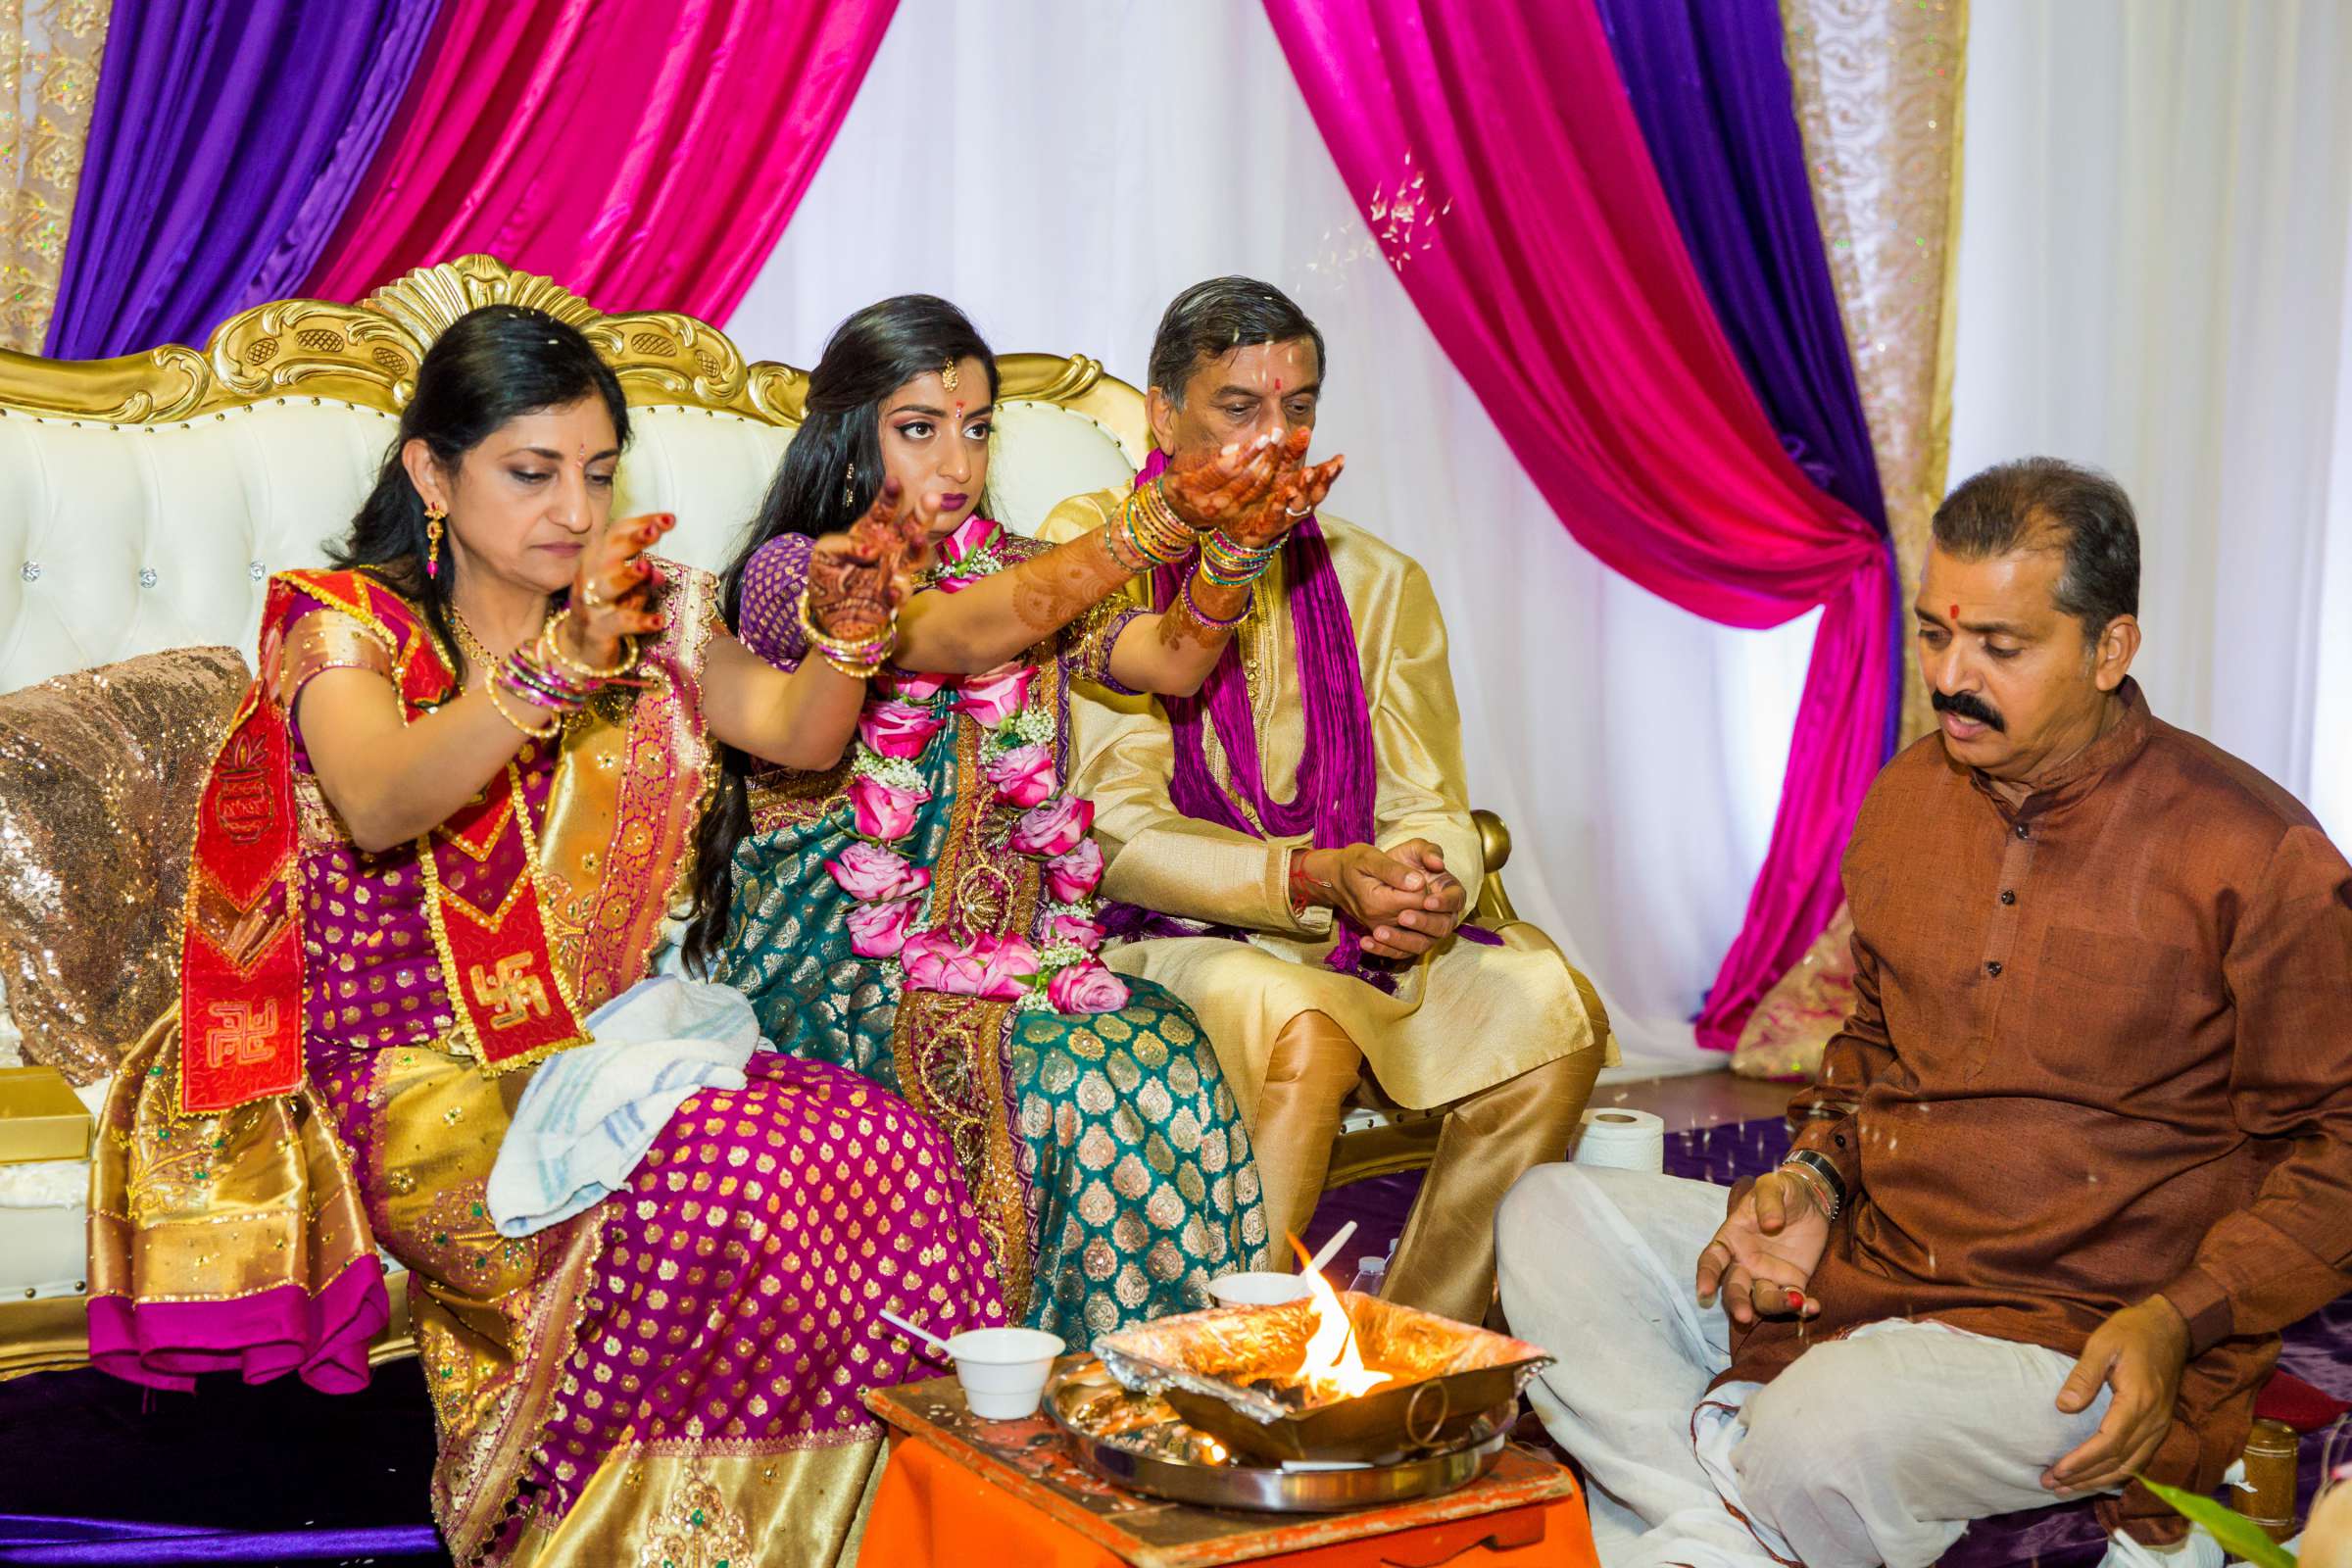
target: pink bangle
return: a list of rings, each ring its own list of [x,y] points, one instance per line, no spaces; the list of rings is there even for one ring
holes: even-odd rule
[[[1209,615],[1198,605],[1193,592],[1195,577],[1187,576],[1182,592],[1183,604],[1189,614],[1198,622],[1208,629],[1229,631],[1239,626],[1248,618],[1254,602],[1253,592],[1246,597],[1241,611],[1229,619],[1218,619]]]

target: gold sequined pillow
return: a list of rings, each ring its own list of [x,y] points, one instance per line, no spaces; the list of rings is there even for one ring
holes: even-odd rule
[[[1841,1028],[1854,1001],[1854,967],[1851,952],[1853,929],[1850,909],[1842,905],[1831,923],[1794,967],[1773,986],[1746,1022],[1733,1055],[1732,1072],[1742,1076],[1775,1081],[1811,1082],[1819,1077],[1827,1043]]]
[[[78,1085],[112,1072],[120,1056],[175,999],[181,907],[198,801],[211,758],[250,678],[242,658],[229,648],[197,648],[152,655],[61,677],[0,696],[0,982],[27,1060],[55,1065]]]

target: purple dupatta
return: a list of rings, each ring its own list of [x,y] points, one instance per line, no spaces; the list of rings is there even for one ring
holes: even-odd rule
[[[1230,641],[1199,695],[1162,698],[1174,735],[1170,800],[1178,812],[1257,838],[1309,834],[1312,847],[1332,850],[1374,840],[1376,764],[1354,628],[1317,516],[1311,513],[1284,539],[1283,557],[1305,719],[1305,742],[1292,798],[1276,801],[1264,782],[1257,733],[1238,640]],[[1342,937],[1325,960],[1329,967],[1393,991],[1394,977],[1368,962],[1352,924],[1341,916]],[[1164,612],[1176,603],[1190,560],[1158,567],[1151,580],[1153,609]],[[1204,726],[1212,720],[1228,760],[1233,789],[1250,808],[1245,813],[1218,783],[1206,762]],[[1167,457],[1154,449],[1134,481],[1139,488],[1167,469]]]

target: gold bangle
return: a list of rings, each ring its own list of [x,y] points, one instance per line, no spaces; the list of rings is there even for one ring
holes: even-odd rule
[[[810,612],[808,593],[804,588],[797,611],[799,625],[808,646],[832,659],[852,663],[879,665],[895,648],[897,627],[896,611],[892,612],[880,629],[864,638],[854,642],[827,631],[816,624]]]
[[[1166,507],[1165,499],[1154,497],[1154,485],[1146,485],[1133,492],[1123,506],[1121,518],[1129,540],[1140,554],[1156,564],[1171,564],[1184,559],[1193,548],[1196,536],[1169,513],[1155,510],[1153,503],[1157,498],[1160,510]]]
[[[846,677],[862,682],[871,680],[881,669],[884,660],[876,659],[872,663],[862,665],[850,663],[828,651],[820,650],[820,654],[827,664]]]
[[[1131,576],[1151,569],[1153,564],[1135,539],[1133,526],[1123,508],[1120,514],[1105,524],[1102,530],[1104,547],[1115,563]]]
[[[1142,488],[1147,513],[1160,531],[1163,541],[1179,550],[1191,548],[1198,541],[1199,531],[1183,519],[1166,497],[1164,475]]]
[[[583,679],[599,682],[620,678],[633,670],[639,660],[639,645],[634,635],[624,634],[621,638],[624,654],[620,662],[609,669],[599,669],[569,656],[561,649],[558,631],[571,612],[571,606],[565,605],[545,624],[540,639],[541,654]]]
[[[534,740],[551,738],[562,730],[562,717],[551,712],[546,728],[534,730],[517,719],[501,699],[499,692],[500,676],[495,674],[485,684],[484,688],[494,708],[507,722],[527,737]]]

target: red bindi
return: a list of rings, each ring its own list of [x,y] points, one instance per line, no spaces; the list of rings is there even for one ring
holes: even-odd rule
[[[1960,608],[1956,603],[1949,606],[1949,618],[1956,622],[1960,613]]]

